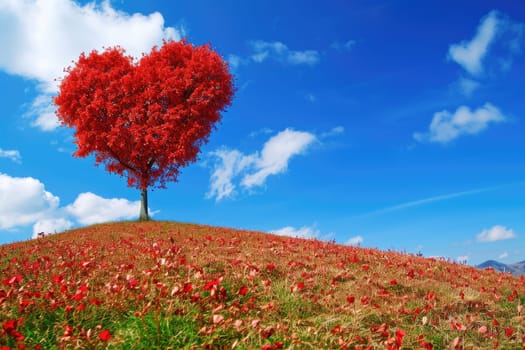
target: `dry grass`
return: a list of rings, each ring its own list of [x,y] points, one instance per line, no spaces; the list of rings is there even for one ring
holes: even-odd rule
[[[0,348],[85,349],[152,349],[201,348],[278,349],[283,348],[410,349],[525,349],[522,305],[525,300],[525,278],[399,253],[345,246],[314,240],[305,240],[223,228],[167,222],[98,224],[36,240],[0,246]]]

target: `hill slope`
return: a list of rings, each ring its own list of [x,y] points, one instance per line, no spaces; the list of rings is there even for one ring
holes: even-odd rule
[[[487,348],[517,349],[523,347],[523,304],[525,300],[525,278],[410,255],[338,245],[314,240],[297,239],[260,233],[205,226],[165,222],[98,224],[36,240],[0,246],[0,346],[50,349],[75,348],[143,349],[190,348],[259,348],[268,349],[295,348],[402,349]]]

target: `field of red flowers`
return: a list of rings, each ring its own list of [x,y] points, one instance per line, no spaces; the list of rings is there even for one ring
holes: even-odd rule
[[[277,236],[262,233],[171,222],[127,223],[97,225],[30,241],[0,246],[0,349],[167,349],[190,348],[271,349],[525,349],[523,306],[525,302],[525,278],[406,254],[338,245],[326,242]]]

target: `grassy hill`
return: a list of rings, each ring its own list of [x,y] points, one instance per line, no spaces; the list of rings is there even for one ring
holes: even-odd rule
[[[525,349],[523,310],[525,299],[525,278],[404,254],[339,245],[315,240],[306,240],[224,228],[166,222],[120,223],[97,225],[30,241],[0,246],[0,348],[83,349],[166,349],[189,348],[286,349],[290,348],[397,349]]]

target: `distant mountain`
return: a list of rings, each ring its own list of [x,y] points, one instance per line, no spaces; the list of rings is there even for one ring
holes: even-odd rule
[[[525,275],[525,261],[520,262],[511,264],[506,264],[496,261],[492,260],[488,260],[476,266],[478,268],[483,269],[488,268],[492,268],[498,271],[509,273],[510,272],[515,275],[519,276],[520,275]]]

